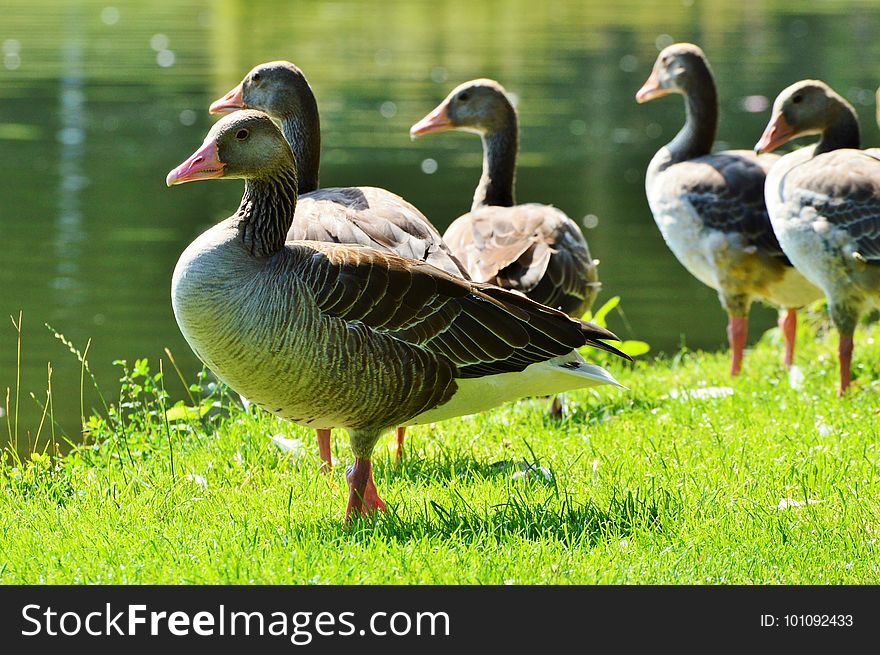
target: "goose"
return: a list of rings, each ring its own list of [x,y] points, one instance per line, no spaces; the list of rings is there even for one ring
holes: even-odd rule
[[[778,157],[757,154],[747,150],[733,150],[711,153],[718,123],[718,101],[714,78],[703,51],[693,43],[677,43],[667,47],[659,53],[649,78],[637,93],[636,99],[639,104],[674,93],[685,96],[686,122],[673,140],[661,148],[651,160],[646,173],[646,196],[656,223],[667,245],[682,265],[698,280],[717,291],[721,305],[728,314],[727,334],[731,353],[730,375],[740,374],[747,333],[748,314],[753,298],[760,298],[781,308],[779,326],[784,338],[784,365],[789,368],[793,363],[798,308],[821,298],[821,291],[810,283],[788,260],[773,231],[764,202],[763,189],[767,171]]]
[[[292,240],[312,240],[336,243],[360,244],[430,263],[453,275],[467,278],[467,273],[442,239],[438,231],[418,209],[401,197],[385,189],[368,186],[319,188],[320,144],[320,121],[316,99],[309,83],[301,69],[289,61],[275,61],[256,65],[233,89],[210,105],[209,113],[226,113],[246,108],[261,110],[280,122],[284,134],[293,151],[298,166],[300,196],[288,238]],[[332,467],[330,430],[320,429],[317,436],[325,472]],[[397,429],[397,458],[402,458],[405,429]]]
[[[442,237],[474,281],[487,282],[523,293],[532,299],[578,318],[589,310],[599,290],[597,260],[592,259],[585,239],[578,225],[558,208],[538,203],[516,204],[514,196],[515,169],[518,144],[518,127],[517,114],[504,89],[496,80],[478,79],[460,84],[432,111],[410,128],[411,138],[451,129],[479,133],[483,143],[483,170],[469,211],[453,221]]]
[[[839,396],[850,386],[854,330],[860,316],[870,307],[880,306],[880,149],[861,150],[858,119],[853,106],[821,80],[803,80],[784,89],[775,100],[770,121],[755,147],[758,152],[770,151],[792,139],[808,135],[821,135],[818,143],[786,154],[772,169],[766,180],[765,195],[771,221],[784,251],[796,267],[825,293],[831,318],[838,331]]]
[[[244,179],[244,193],[237,211],[196,238],[181,254],[171,280],[172,307],[179,329],[197,356],[226,384],[269,412],[300,425],[325,429],[340,427],[348,430],[354,462],[346,474],[349,489],[345,522],[386,508],[373,481],[371,456],[379,435],[390,428],[438,421],[485,410],[526,395],[547,394],[602,384],[619,385],[609,372],[585,361],[576,349],[587,345],[630,359],[603,339],[617,339],[611,332],[497,287],[464,280],[422,261],[359,245],[287,239],[298,199],[296,159],[279,129],[265,113],[244,109],[223,117],[211,128],[200,148],[167,175],[166,185],[220,178]]]

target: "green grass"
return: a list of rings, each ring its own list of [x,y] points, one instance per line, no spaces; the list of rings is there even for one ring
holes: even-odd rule
[[[142,362],[132,369],[105,417],[90,420],[88,442],[62,458],[44,454],[19,462],[8,452],[0,469],[0,583],[875,583],[878,578],[880,515],[878,381],[880,377],[880,328],[857,333],[855,387],[845,399],[836,398],[835,336],[803,330],[797,357],[806,379],[793,389],[781,364],[778,332],[771,330],[747,356],[744,375],[731,382],[726,353],[683,353],[676,358],[611,367],[628,390],[601,389],[568,394],[568,418],[557,424],[544,417],[544,401],[524,401],[481,415],[410,430],[403,464],[394,461],[390,434],[376,449],[376,481],[390,511],[343,529],[341,520],[346,499],[345,466],[351,459],[343,431],[334,432],[335,472],[322,476],[313,433],[219,397],[207,415],[165,423],[163,383]],[[275,434],[302,440],[301,454],[284,453],[269,440]],[[705,387],[731,387],[732,395],[696,399],[680,392]],[[516,475],[521,461],[536,463],[549,471]]]

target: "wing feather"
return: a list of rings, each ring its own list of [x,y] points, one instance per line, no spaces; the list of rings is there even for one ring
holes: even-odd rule
[[[492,206],[481,207],[455,220],[444,235],[444,239],[468,271],[471,279],[494,284],[523,293],[538,302],[578,315],[582,314],[593,301],[598,285],[596,269],[580,227],[560,210],[548,205],[529,203],[510,207]]]
[[[287,240],[303,240],[360,245],[398,254],[408,258],[429,263],[455,276],[467,277],[466,271],[442,239],[439,233],[423,214],[406,200],[384,189],[373,187],[343,187],[319,189],[299,197],[292,227],[288,233]]]
[[[855,242],[857,252],[869,263],[880,263],[880,161],[879,152],[875,149],[864,151],[852,149],[841,149],[818,155],[789,171],[785,176],[783,190],[787,202],[806,208],[811,208],[827,222],[846,231]]]
[[[297,276],[305,285],[318,308],[324,314],[386,334],[449,360],[458,370],[459,377],[471,377],[524,369],[530,364],[567,354],[579,346],[588,345],[629,358],[601,340],[617,338],[610,332],[597,326],[573,319],[561,312],[534,302],[520,294],[490,285],[470,282],[452,276],[430,265],[360,246],[329,244],[321,242],[289,242],[287,247],[296,265]]]
[[[706,227],[726,233],[734,233],[742,236],[746,243],[783,262],[790,265],[774,233],[764,201],[764,186],[767,172],[772,164],[778,157],[774,155],[757,155],[751,151],[738,150],[715,153],[677,164],[665,182],[672,185],[668,193],[677,195],[690,204]]]

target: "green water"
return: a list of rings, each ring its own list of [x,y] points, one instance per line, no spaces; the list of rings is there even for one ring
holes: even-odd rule
[[[482,76],[497,78],[518,98],[522,134],[517,185],[518,201],[550,202],[591,227],[585,231],[605,285],[599,301],[620,294],[625,316],[613,315],[611,325],[622,337],[646,339],[656,351],[674,351],[683,341],[692,347],[715,348],[723,345],[725,317],[712,292],[687,274],[664,246],[647,208],[643,188],[644,170],[652,155],[681,125],[684,110],[678,97],[637,106],[632,97],[649,72],[659,47],[674,40],[696,41],[705,49],[718,79],[722,105],[718,147],[751,147],[768,119],[768,111],[746,111],[747,96],[773,97],[781,88],[803,77],[823,78],[853,102],[863,117],[864,143],[878,144],[872,92],[880,80],[880,3],[870,2],[775,2],[735,1],[512,2],[383,0],[363,2],[204,1],[80,2],[5,0],[0,29],[0,394],[16,384],[16,332],[7,316],[24,312],[20,432],[36,427],[41,411],[29,394],[45,398],[47,363],[52,363],[55,418],[71,439],[76,439],[79,413],[79,362],[43,325],[48,322],[81,349],[91,339],[89,360],[101,386],[111,396],[116,386],[115,359],[158,358],[168,346],[188,376],[200,367],[176,328],[169,301],[170,276],[179,253],[200,231],[233,212],[241,190],[240,182],[215,182],[165,189],[165,173],[196,149],[213,120],[205,109],[258,62],[284,58],[303,67],[317,95],[323,124],[322,185],[366,184],[388,187],[416,204],[442,229],[469,206],[480,165],[480,142],[471,134],[443,134],[410,142],[407,129],[461,81]],[[750,339],[774,323],[774,312],[757,306],[752,313]],[[427,158],[437,162],[433,175],[422,172]],[[169,391],[179,398],[183,387],[169,379]],[[97,403],[95,393],[87,393],[86,407]]]

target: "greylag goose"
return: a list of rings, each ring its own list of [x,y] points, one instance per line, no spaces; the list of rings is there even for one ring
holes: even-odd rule
[[[372,187],[319,188],[320,144],[320,123],[317,103],[311,87],[301,69],[286,60],[259,64],[247,74],[240,83],[210,106],[210,113],[224,113],[246,108],[261,110],[280,122],[284,134],[293,151],[298,166],[300,195],[288,239],[364,245],[429,263],[453,275],[467,277],[465,270],[452,254],[436,229],[420,211],[401,197],[385,189]],[[329,430],[318,430],[319,449],[327,471],[332,464]],[[397,432],[397,457],[402,456],[405,430],[401,427]]]
[[[197,237],[182,253],[172,276],[172,307],[181,332],[198,357],[225,383],[271,413],[311,428],[346,428],[355,462],[347,471],[349,490],[346,519],[385,508],[373,482],[371,456],[380,433],[396,426],[432,422],[489,409],[512,399],[602,384],[618,384],[606,370],[585,362],[576,349],[588,345],[627,357],[600,339],[615,339],[614,334],[501,288],[470,282],[420,261],[358,245],[286,240],[298,200],[295,158],[281,132],[266,114],[246,109],[224,117],[212,127],[200,148],[166,176],[167,185],[214,178],[244,178],[245,190],[237,212]]]
[[[597,263],[590,255],[586,240],[577,224],[556,207],[535,203],[515,205],[514,184],[518,137],[517,114],[501,85],[494,80],[478,79],[458,85],[432,112],[410,128],[411,137],[448,130],[470,131],[481,135],[483,143],[483,171],[473,199],[471,210],[454,221],[443,235],[443,239],[462,263],[473,280],[491,283],[523,293],[534,300],[580,318],[591,306],[599,290]]]
[[[755,148],[759,152],[769,151],[794,138],[815,134],[822,135],[817,144],[787,154],[773,167],[766,181],[766,202],[775,231],[786,254],[805,276],[824,291],[832,320],[839,333],[839,394],[843,395],[851,381],[851,364],[854,330],[860,316],[868,307],[880,305],[880,153],[877,149],[861,150],[858,119],[852,106],[822,81],[803,80],[784,89],[774,102],[771,119]]]
[[[752,300],[756,297],[766,300],[785,310],[780,316],[779,325],[784,337],[784,364],[791,367],[795,344],[797,309],[821,297],[821,292],[807,281],[790,263],[775,236],[764,203],[763,189],[767,170],[777,157],[759,156],[749,150],[733,150],[711,153],[718,123],[718,103],[715,82],[705,55],[698,46],[686,42],[668,46],[658,54],[651,75],[635,96],[640,104],[675,92],[685,97],[686,122],[673,140],[658,151],[649,164],[646,175],[646,195],[656,223],[667,245],[683,266],[700,281],[717,291],[722,306],[728,314],[728,339],[731,351],[731,376],[740,373],[747,334],[747,319]]]

